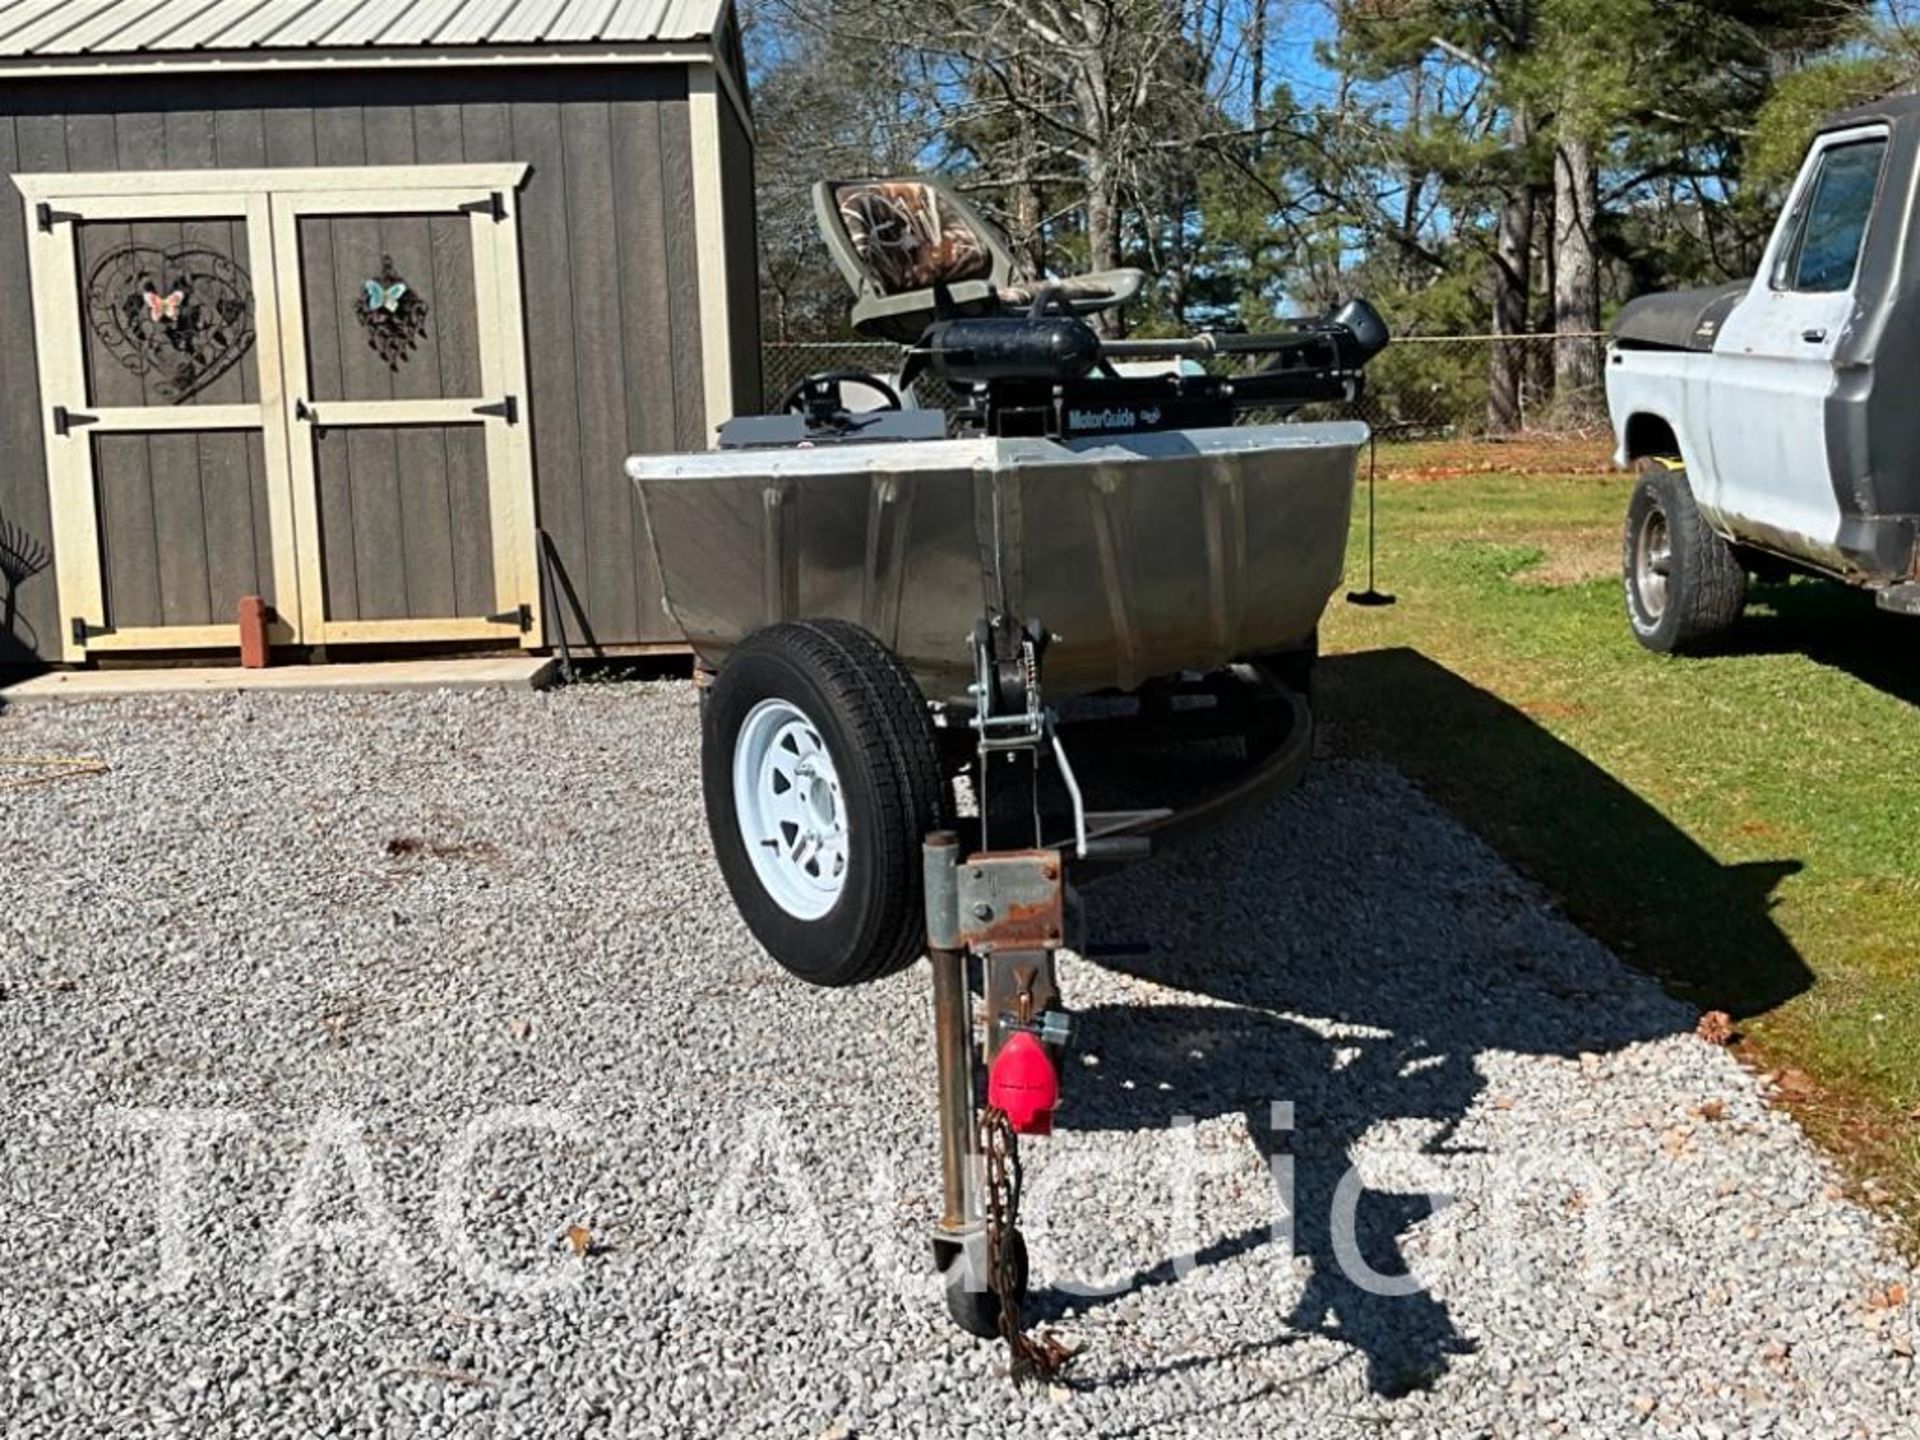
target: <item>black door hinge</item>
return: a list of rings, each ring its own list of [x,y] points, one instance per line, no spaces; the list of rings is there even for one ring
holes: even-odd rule
[[[517,397],[508,394],[500,403],[476,407],[473,413],[480,416],[502,418],[510,426],[518,423],[519,413]]]
[[[486,616],[488,623],[499,625],[513,625],[523,634],[530,633],[533,627],[532,611],[530,604],[522,603],[513,609]]]
[[[98,416],[71,412],[66,406],[56,405],[52,412],[53,427],[56,435],[64,437],[70,435],[74,428],[98,423]]]
[[[493,191],[486,200],[465,203],[459,207],[462,212],[486,214],[497,224],[508,218],[502,192]]]

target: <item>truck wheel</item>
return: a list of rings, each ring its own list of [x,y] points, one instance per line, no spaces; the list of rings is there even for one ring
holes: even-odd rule
[[[703,789],[709,828],[723,875],[747,927],[777,962],[801,979],[821,986],[843,986],[876,979],[908,966],[925,946],[921,848],[925,835],[940,826],[943,791],[932,718],[917,686],[897,657],[861,628],[837,620],[780,624],[757,632],[736,648],[708,692],[702,722]]]
[[[1708,648],[1736,622],[1745,606],[1747,576],[1733,548],[1712,530],[1698,510],[1684,470],[1656,460],[1644,460],[1629,507],[1623,538],[1623,572],[1628,614],[1636,638],[1648,649],[1663,653],[1695,653]]]

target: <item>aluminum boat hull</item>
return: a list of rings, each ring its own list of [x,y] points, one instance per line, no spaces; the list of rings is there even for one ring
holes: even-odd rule
[[[1364,424],[1343,422],[1160,432],[1073,442],[990,438],[642,457],[630,461],[668,611],[703,662],[716,667],[752,631],[783,620],[836,617],[862,624],[901,657],[931,701],[961,701],[973,677],[970,634],[986,609],[1042,621],[1058,637],[1046,657],[1049,696],[1133,689],[1154,678],[1297,648],[1308,642],[1342,577],[1358,457],[1369,436]]]

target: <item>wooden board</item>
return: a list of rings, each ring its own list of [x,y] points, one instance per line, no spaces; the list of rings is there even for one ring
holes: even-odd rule
[[[450,508],[446,477],[448,456],[461,471],[485,477],[486,461],[481,426],[467,425],[326,429],[315,444],[316,468],[323,497],[345,489],[339,476],[369,451],[378,451],[405,466],[410,459],[428,462],[417,469],[401,469],[405,482],[399,497],[403,512],[401,525],[383,530],[362,524],[358,493],[344,506],[320,506],[324,552],[350,554],[357,573],[405,576],[405,588],[385,590],[365,585],[355,590],[344,608],[340,595],[329,595],[328,619],[344,621],[485,616],[495,605],[489,512],[485,499],[457,513]],[[365,470],[354,472],[364,482]]]

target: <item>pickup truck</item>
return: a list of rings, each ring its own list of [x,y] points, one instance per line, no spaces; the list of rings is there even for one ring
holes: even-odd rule
[[[1811,572],[1869,589],[1886,610],[1920,615],[1920,273],[1920,230],[1912,224],[1920,165],[1920,97],[1898,97],[1851,110],[1827,120],[1813,141],[1754,279],[1729,285],[1645,296],[1623,306],[1613,326],[1605,377],[1620,466],[1639,470],[1623,536],[1624,590],[1634,635],[1655,652],[1708,649],[1740,618],[1750,575]]]

